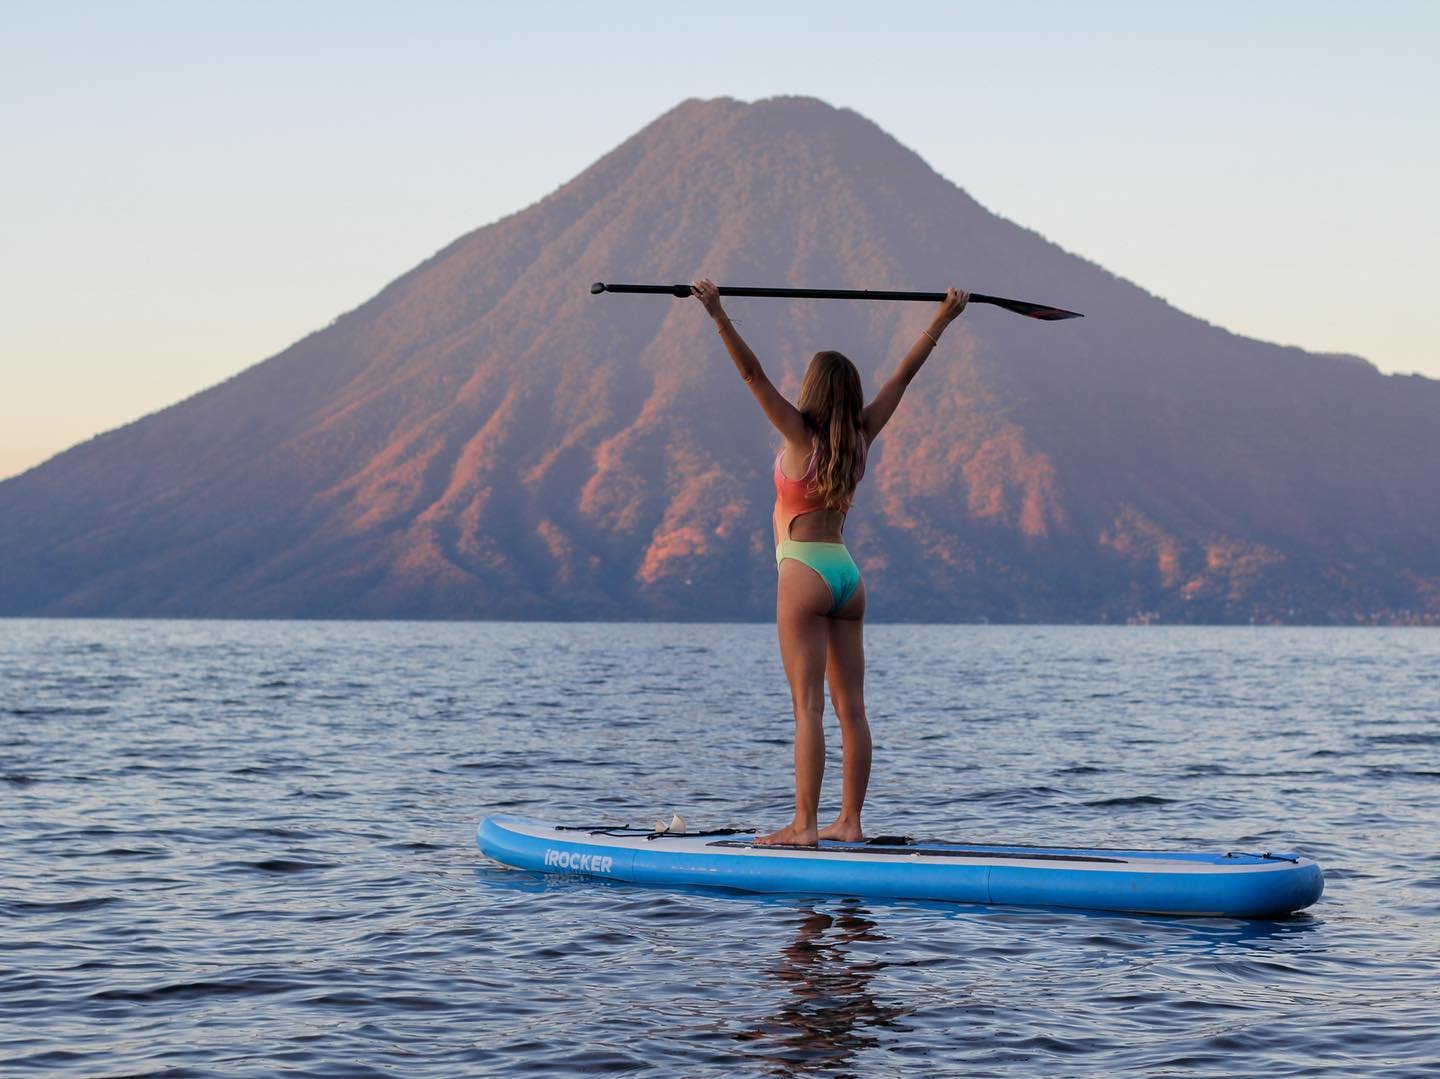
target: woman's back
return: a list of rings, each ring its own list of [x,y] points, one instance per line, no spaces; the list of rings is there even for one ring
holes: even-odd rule
[[[823,497],[815,491],[818,451],[813,444],[808,452],[787,442],[776,456],[774,467],[774,484],[776,491],[774,522],[775,540],[791,539],[810,542],[843,542],[843,526],[851,501],[848,497],[839,506],[827,506]],[[859,441],[863,451],[865,442],[862,434]],[[864,474],[864,461],[862,456],[860,474]]]

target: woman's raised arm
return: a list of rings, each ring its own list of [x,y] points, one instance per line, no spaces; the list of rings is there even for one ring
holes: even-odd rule
[[[803,416],[770,382],[758,359],[723,310],[717,287],[707,278],[692,283],[692,291],[715,321],[721,337],[738,371],[769,420],[787,442],[800,446],[808,446],[810,438]]]
[[[968,301],[969,293],[951,287],[937,308],[929,328],[921,333],[915,344],[900,362],[895,372],[862,412],[862,425],[867,441],[872,443],[896,410],[905,391],[937,344],[940,336],[952,321],[960,315]]]

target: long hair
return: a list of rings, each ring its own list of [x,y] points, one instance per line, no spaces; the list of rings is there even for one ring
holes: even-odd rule
[[[816,439],[815,475],[809,490],[831,508],[846,509],[862,474],[864,463],[864,452],[862,427],[863,391],[860,376],[853,363],[839,351],[825,350],[815,354],[805,374],[797,401],[797,407]]]

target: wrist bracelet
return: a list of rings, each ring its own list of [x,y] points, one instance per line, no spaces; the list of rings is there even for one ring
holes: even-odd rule
[[[931,342],[933,347],[938,347],[938,339],[927,331],[922,330],[922,335],[928,338]]]

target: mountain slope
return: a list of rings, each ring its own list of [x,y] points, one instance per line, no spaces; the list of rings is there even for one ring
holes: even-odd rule
[[[1432,492],[1440,461],[1440,383],[1381,375],[1364,363],[1250,341],[1203,323],[983,208],[864,118],[810,99],[684,102],[535,206],[464,236],[325,329],[209,391],[76,447],[0,487],[0,613],[270,616],[765,618],[774,604],[767,465],[773,440],[696,303],[587,293],[590,280],[687,280],[702,273],[733,283],[938,288],[949,282],[1084,310],[1086,320],[1046,325],[978,306],[950,331],[877,447],[846,532],[871,585],[876,617],[909,618],[1400,621],[1440,619],[1440,501]],[[811,351],[844,349],[874,387],[929,315],[920,305],[751,300],[728,305],[778,383],[792,394]]]

